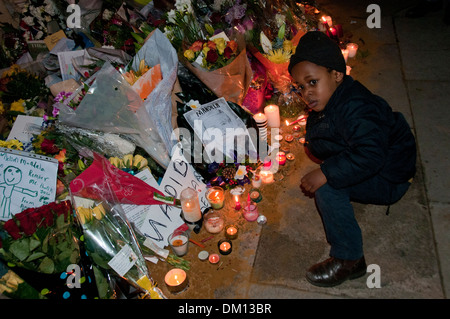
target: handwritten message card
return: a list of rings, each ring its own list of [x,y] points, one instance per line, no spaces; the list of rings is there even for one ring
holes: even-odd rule
[[[4,220],[8,220],[14,215],[21,212],[27,208],[34,207],[39,207],[50,203],[55,200],[56,192],[58,161],[55,159],[31,153],[13,150],[5,148],[0,148],[0,200],[1,204],[0,215],[0,219]]]

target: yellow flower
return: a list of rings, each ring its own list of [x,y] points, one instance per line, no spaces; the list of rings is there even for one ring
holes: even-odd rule
[[[127,72],[124,75],[124,77],[129,84],[132,85],[136,82],[137,78],[133,70],[131,70]]]
[[[121,159],[117,157],[110,157],[109,160],[109,162],[113,165],[118,168],[122,168],[123,167],[123,163],[122,159]]]
[[[80,206],[76,208],[79,218],[80,216],[80,221],[82,225],[92,220],[93,217],[91,208],[85,208]]]
[[[295,47],[293,46],[292,41],[288,40],[285,40],[283,43],[283,50],[286,52],[292,52],[290,53],[294,52]]]
[[[137,167],[138,170],[140,170],[146,166],[148,165],[148,163],[147,159],[142,156],[138,154],[134,156],[133,161],[133,166]]]
[[[5,71],[2,75],[2,77],[8,77],[13,75],[14,74],[21,72],[26,72],[26,70],[21,69],[19,65],[18,64],[14,64],[8,69],[10,70]]]
[[[26,102],[22,99],[18,100],[20,101],[15,101],[11,104],[10,109],[12,111],[24,112],[24,102]]]
[[[265,55],[270,61],[274,63],[281,64],[289,61],[292,54],[291,52],[286,52],[282,49],[278,49],[276,50],[272,50],[266,55]]]
[[[216,38],[212,41],[216,43],[216,48],[219,54],[223,55],[224,50],[226,47],[225,39],[223,38]]]
[[[105,208],[103,206],[101,202],[100,204],[92,209],[92,214],[97,220],[101,220],[106,214]]]
[[[0,102],[0,114],[4,113],[5,110],[3,104],[1,100]]]
[[[7,141],[7,145],[6,147],[11,149],[18,150],[23,150],[23,143],[17,140],[17,139],[14,139]]]
[[[138,76],[142,76],[145,73],[150,69],[149,66],[145,65],[145,60],[142,59],[140,62],[139,66],[138,75]]]
[[[130,170],[133,166],[133,154],[128,154],[124,156],[123,157],[122,162],[123,160],[123,166],[126,168],[130,168]]]
[[[191,50],[189,49],[184,52],[184,57],[190,61],[193,61],[195,57],[195,53]]]

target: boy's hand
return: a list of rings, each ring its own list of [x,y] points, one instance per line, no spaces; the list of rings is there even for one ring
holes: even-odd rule
[[[326,176],[323,173],[319,167],[303,176],[300,187],[305,191],[309,193],[313,193],[319,188],[327,182]]]

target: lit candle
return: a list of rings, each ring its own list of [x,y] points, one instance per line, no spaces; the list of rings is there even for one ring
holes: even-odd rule
[[[215,187],[210,188],[207,192],[207,199],[210,204],[212,208],[217,210],[222,208],[224,205],[224,190],[220,187],[215,186]]]
[[[332,36],[337,36],[337,30],[335,28],[331,27],[330,26],[329,30]]]
[[[354,43],[349,43],[346,48],[348,51],[348,57],[351,58],[355,57],[358,49],[358,45]]]
[[[294,138],[293,135],[288,134],[288,136],[287,134],[284,138],[288,143],[292,142]]]
[[[272,183],[274,179],[273,174],[271,171],[261,171],[260,175],[263,183],[267,184]]]
[[[324,17],[326,22],[327,22],[328,26],[331,27],[333,25],[331,16],[326,16]]]
[[[237,238],[238,234],[238,228],[234,225],[227,225],[225,229],[225,237],[230,240],[233,240]]]
[[[295,155],[291,153],[288,153],[286,156],[287,159],[291,161],[293,161],[295,159]]]
[[[342,49],[341,51],[344,57],[345,62],[347,63],[348,58],[349,54],[349,51],[346,49]]]
[[[187,222],[195,223],[201,219],[202,215],[201,211],[198,197],[197,193],[194,189],[189,187],[183,190],[180,195],[180,200],[184,217]]]
[[[218,242],[218,244],[219,252],[223,255],[227,255],[231,253],[232,249],[232,244],[230,240],[226,239],[223,239]]]
[[[323,32],[327,30],[328,27],[327,24],[325,16],[322,16],[321,20],[318,23],[318,30]]]
[[[260,127],[266,127],[267,125],[267,118],[265,114],[260,112],[260,113],[255,114],[253,117],[259,128]]]
[[[301,127],[299,125],[295,125],[293,128],[293,131],[296,132],[296,131],[300,131]]]
[[[286,156],[284,152],[279,152],[275,155],[277,156],[277,161],[279,165],[284,165],[286,162]]]
[[[215,264],[219,262],[220,258],[221,257],[217,254],[213,254],[209,255],[209,259],[208,257],[210,263],[213,264]]]
[[[300,137],[302,138],[299,138],[299,142],[302,144],[306,143],[305,142],[305,138],[304,137]]]
[[[239,210],[241,209],[241,205],[239,199],[239,195],[235,195],[235,210]]]
[[[170,270],[165,276],[165,282],[167,287],[169,291],[170,292],[174,294],[182,292],[183,290],[187,288],[188,284],[188,280],[186,272],[184,270],[177,268]]]
[[[260,191],[256,189],[251,189],[250,192],[250,197],[251,201],[255,202],[256,203],[260,202],[262,200],[262,196]]]
[[[271,104],[271,105],[266,106],[264,109],[265,116],[267,117],[268,125],[269,126],[273,128],[279,128],[280,126],[280,120],[279,107],[276,105]]]

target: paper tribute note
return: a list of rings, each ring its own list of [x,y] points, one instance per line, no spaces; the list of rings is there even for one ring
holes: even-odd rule
[[[5,148],[0,148],[0,200],[1,204],[0,217],[1,220],[8,220],[14,215],[30,207],[39,207],[55,201],[56,192],[58,161],[55,159],[31,153],[13,150]]]

